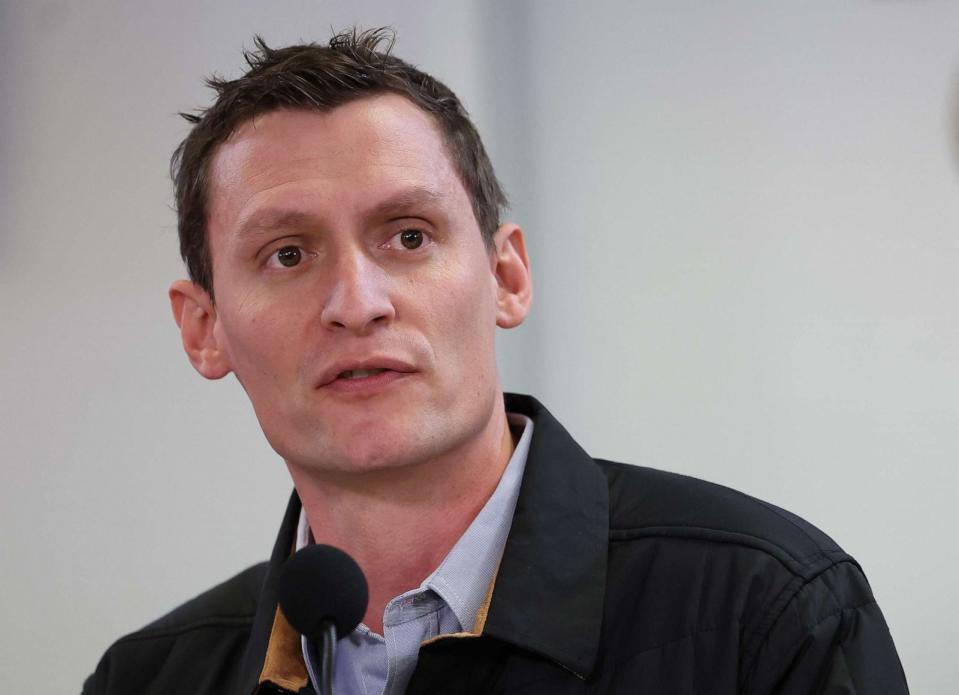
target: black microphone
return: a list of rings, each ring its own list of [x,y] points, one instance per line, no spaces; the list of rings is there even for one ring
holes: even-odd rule
[[[320,681],[321,695],[332,695],[332,688],[336,641],[354,630],[365,614],[368,602],[368,589],[366,579],[357,563],[344,551],[329,545],[310,545],[298,551],[284,563],[279,576],[278,591],[279,604],[289,623],[310,640],[323,644]]]

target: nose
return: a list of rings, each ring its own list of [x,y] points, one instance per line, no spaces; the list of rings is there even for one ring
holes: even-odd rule
[[[377,326],[389,324],[395,316],[395,309],[389,295],[389,278],[387,272],[359,251],[339,256],[330,271],[332,280],[321,315],[321,322],[327,328],[335,330],[345,330],[361,335],[368,333]]]

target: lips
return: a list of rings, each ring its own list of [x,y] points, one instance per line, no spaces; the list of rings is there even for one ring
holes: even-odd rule
[[[396,372],[400,374],[409,374],[417,371],[415,366],[406,361],[390,357],[380,356],[373,356],[361,359],[349,358],[336,361],[325,368],[320,377],[318,386],[322,388],[338,382],[355,382],[366,379],[374,378],[387,372]]]

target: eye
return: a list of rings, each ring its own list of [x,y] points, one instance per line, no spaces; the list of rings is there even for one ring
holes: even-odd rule
[[[282,265],[286,267],[292,267],[298,265],[302,259],[302,252],[300,248],[295,246],[285,246],[276,251],[274,255],[277,261]]]
[[[423,232],[419,230],[412,229],[408,230],[404,230],[398,234],[400,242],[404,248],[411,250],[418,248],[422,245],[424,238]]]
[[[420,229],[410,228],[401,231],[393,235],[387,244],[387,247],[397,249],[402,248],[410,251],[414,251],[423,247],[430,242],[430,238],[428,234]]]

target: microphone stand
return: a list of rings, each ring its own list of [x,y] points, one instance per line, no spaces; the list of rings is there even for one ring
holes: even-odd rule
[[[337,638],[335,623],[328,620],[323,622],[322,643],[321,668],[320,684],[318,684],[321,689],[320,695],[333,695],[333,679]]]

